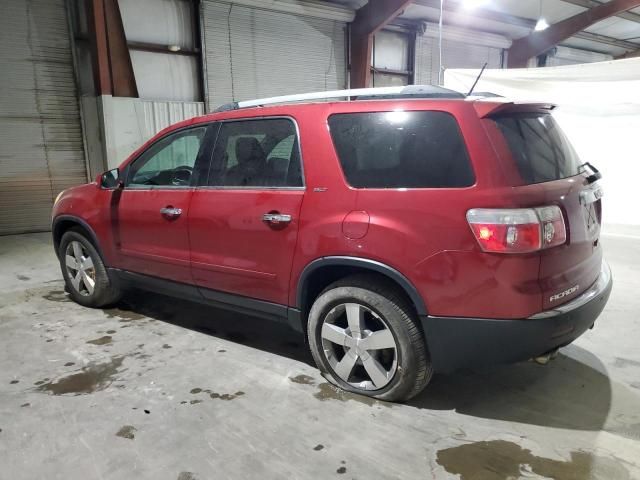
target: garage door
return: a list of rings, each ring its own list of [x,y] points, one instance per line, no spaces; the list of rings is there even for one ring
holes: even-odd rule
[[[0,234],[49,230],[52,203],[58,192],[70,186],[86,182],[87,178],[78,103],[64,0],[11,0],[3,3],[0,25],[3,40],[0,52],[0,168]]]
[[[204,36],[208,106],[210,110],[224,103],[279,95],[346,88],[346,22],[314,17],[223,2],[205,1],[202,8],[202,25]]]
[[[480,32],[459,29],[450,26],[444,28],[442,46],[443,68],[481,68],[486,61],[488,68],[502,68],[502,57],[503,49],[509,48],[511,42],[501,36]],[[428,23],[425,35],[417,37],[416,43],[415,84],[438,84],[439,52],[439,44],[437,30],[437,25]]]

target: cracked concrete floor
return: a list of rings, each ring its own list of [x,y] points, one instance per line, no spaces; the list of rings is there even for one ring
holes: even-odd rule
[[[337,392],[314,369],[300,337],[279,325],[149,293],[133,292],[113,310],[89,310],[67,300],[48,234],[0,237],[0,478],[20,479],[251,479],[311,478],[408,479],[449,478],[474,479],[543,478],[566,479],[640,479],[640,298],[640,232],[627,230],[602,237],[616,284],[609,304],[594,329],[562,351],[558,358],[545,367],[529,363],[435,377],[431,385],[417,398],[405,405],[392,405]]]

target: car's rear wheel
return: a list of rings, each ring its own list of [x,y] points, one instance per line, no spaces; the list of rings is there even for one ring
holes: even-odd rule
[[[355,275],[330,285],[318,297],[310,310],[308,322],[308,338],[311,352],[317,365],[329,381],[346,390],[388,401],[405,401],[416,395],[426,386],[432,375],[432,370],[423,336],[410,305],[395,286],[373,276]]]
[[[97,308],[109,305],[116,302],[121,297],[121,290],[114,279],[110,278],[102,260],[94,245],[83,234],[80,230],[71,229],[62,236],[59,248],[59,257],[62,271],[65,282],[65,289],[74,301],[84,306]]]

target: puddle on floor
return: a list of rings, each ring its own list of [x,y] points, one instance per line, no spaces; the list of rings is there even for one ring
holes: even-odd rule
[[[289,380],[294,383],[308,385],[312,385],[314,384],[314,380],[312,376],[302,374],[294,377],[289,377]]]
[[[107,335],[102,337],[87,341],[86,343],[89,344],[98,345],[102,345],[111,344],[112,342],[112,337]]]
[[[132,440],[135,438],[135,433],[137,430],[134,426],[128,425],[124,425],[126,426],[121,427],[116,434],[116,436]]]
[[[121,322],[130,322],[132,321],[146,319],[144,315],[128,310],[122,309],[123,308],[113,307],[115,308],[103,309],[103,311],[108,318],[117,318]]]
[[[49,393],[54,395],[73,394],[79,395],[92,393],[106,388],[111,384],[118,369],[122,365],[123,357],[112,357],[110,361],[103,363],[96,363],[83,367],[81,371],[61,378],[56,381],[46,381],[35,382],[38,384],[37,391]]]
[[[70,300],[64,290],[53,290],[42,296],[42,298],[49,301],[58,302],[69,302]]]
[[[583,451],[571,451],[569,460],[559,460],[533,455],[531,451],[512,442],[501,440],[475,442],[437,451],[436,462],[448,472],[460,476],[460,480],[510,480],[533,474],[556,480],[581,480],[585,479],[624,480],[631,479],[628,470],[616,459],[599,456]]]

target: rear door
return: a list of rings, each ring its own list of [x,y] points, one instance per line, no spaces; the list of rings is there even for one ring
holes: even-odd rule
[[[561,207],[567,231],[567,241],[565,245],[541,251],[539,281],[543,296],[542,309],[549,309],[575,298],[595,282],[601,270],[602,252],[599,240],[602,210],[601,202],[602,188],[594,173],[588,165],[583,165],[566,137],[550,114],[537,112],[524,112],[500,115],[493,118],[507,145],[512,160],[524,186],[515,190],[533,199],[540,205],[557,205]]]
[[[215,297],[215,290],[280,304],[287,304],[289,280],[299,227],[299,215],[304,193],[301,159],[296,125],[291,118],[274,117],[221,122],[212,158],[208,179],[195,190],[189,213],[189,234],[191,246],[191,262],[194,282],[202,288],[202,295]]]

